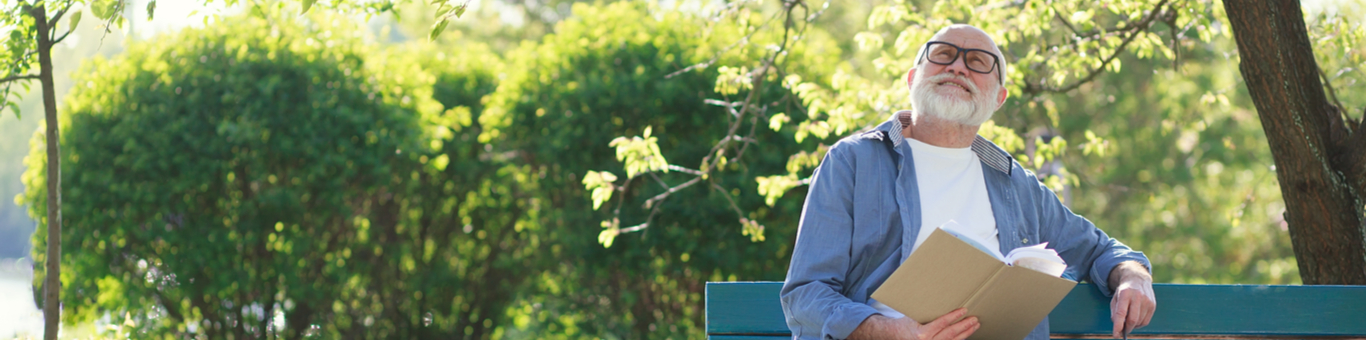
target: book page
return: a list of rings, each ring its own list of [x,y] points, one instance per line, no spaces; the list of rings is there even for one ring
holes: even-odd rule
[[[1009,263],[1009,261],[1006,261],[1007,257],[1002,254],[999,249],[995,249],[985,246],[987,243],[970,236],[970,234],[960,230],[961,226],[954,221],[950,220],[938,228],[950,234],[980,250],[1004,262]]]
[[[1067,266],[1064,260],[1059,256],[1055,250],[1047,248],[1047,243],[1036,244],[1038,245],[1017,248],[1013,250],[1005,258],[1005,262],[1011,265],[1031,269],[1051,275],[1055,277],[1061,277]]]
[[[1047,242],[1031,246],[1016,248],[1007,255],[1002,255],[1000,250],[985,246],[986,242],[979,241],[958,229],[962,228],[954,221],[950,221],[939,227],[940,229],[985,253],[989,254],[1007,264],[1013,266],[1018,266],[1035,270],[1060,278],[1066,268],[1066,263],[1053,249],[1047,248]]]

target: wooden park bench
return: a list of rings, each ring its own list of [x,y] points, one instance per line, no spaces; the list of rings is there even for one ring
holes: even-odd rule
[[[1134,332],[1128,338],[1139,339],[1366,339],[1366,286],[1212,285],[1179,284],[1154,284],[1158,309],[1149,325]],[[706,326],[708,338],[714,340],[771,340],[791,337],[778,299],[782,282],[708,282],[706,288]],[[1112,330],[1109,301],[1090,284],[1077,285],[1050,314],[1050,330],[1054,339],[1110,339]]]

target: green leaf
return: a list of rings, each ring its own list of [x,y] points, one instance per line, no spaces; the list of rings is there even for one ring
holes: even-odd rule
[[[616,236],[620,235],[619,220],[614,218],[612,221],[602,221],[601,225],[604,229],[598,236],[598,241],[606,248],[610,248]]]
[[[466,10],[468,6],[468,1],[467,1],[456,7],[454,15],[458,18],[459,17],[461,17]]]
[[[107,16],[107,17],[101,19],[115,18],[119,17],[119,10],[121,6],[121,1],[117,0],[106,0],[102,2],[105,8],[104,10]]]
[[[106,20],[111,16],[109,4],[113,2],[110,0],[94,0],[89,6],[93,13],[98,19]]]
[[[1089,11],[1077,11],[1070,15],[1070,22],[1079,24],[1087,22],[1091,19],[1093,14]]]
[[[449,20],[445,18],[440,18],[437,22],[433,24],[433,28],[429,34],[429,41],[435,41],[445,29],[449,22]]]
[[[772,208],[776,204],[776,200],[780,198],[789,190],[801,184],[801,181],[793,174],[777,176],[760,176],[755,178],[758,185],[757,190],[760,195],[765,197],[765,204]]]
[[[148,21],[153,20],[154,16],[154,12],[156,7],[156,0],[152,0],[148,2],[146,8]],[[76,18],[73,18],[73,28],[74,26],[74,22],[77,21]],[[76,13],[79,15],[79,12]]]
[[[784,113],[778,113],[770,118],[769,127],[774,131],[779,131],[782,125],[790,121],[790,118]]]
[[[301,13],[307,13],[311,8],[315,2],[317,0],[302,0],[302,9]]]
[[[79,10],[72,14],[69,20],[69,23],[72,30],[76,29],[82,18],[82,14],[83,12]],[[150,10],[149,12],[149,21],[150,19]]]
[[[446,16],[446,14],[451,12],[455,7],[442,3],[438,8],[435,15],[436,18],[442,18]]]
[[[765,238],[763,234],[765,227],[755,221],[745,218],[741,218],[740,221],[742,224],[742,235],[749,236],[752,242],[761,242],[765,240]]]
[[[582,181],[586,189],[591,190],[591,198],[593,202],[593,210],[599,209],[601,205],[610,199],[615,189],[613,182],[617,180],[616,176],[609,172],[603,171],[601,172],[589,170]]]

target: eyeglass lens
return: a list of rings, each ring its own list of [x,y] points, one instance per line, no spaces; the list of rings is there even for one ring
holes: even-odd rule
[[[964,62],[967,68],[976,72],[986,74],[992,71],[996,62],[994,57],[991,53],[977,49],[962,49],[957,46],[947,43],[935,42],[930,44],[928,54],[928,60],[937,64],[945,65],[952,64],[959,57],[960,51],[966,52],[964,56]]]

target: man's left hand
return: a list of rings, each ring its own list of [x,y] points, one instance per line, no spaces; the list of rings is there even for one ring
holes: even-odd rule
[[[1115,267],[1110,273],[1109,282],[1114,289],[1114,294],[1111,302],[1113,329],[1115,338],[1125,337],[1134,330],[1148,325],[1155,311],[1156,304],[1151,275],[1143,265],[1134,261],[1126,261]]]

